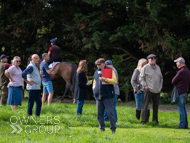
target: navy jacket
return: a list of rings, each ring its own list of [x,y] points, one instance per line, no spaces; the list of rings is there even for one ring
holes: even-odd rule
[[[114,98],[115,94],[114,90],[114,86],[111,84],[102,84],[101,80],[100,82],[100,89],[101,97],[102,101],[104,99]],[[96,85],[93,91],[94,95],[96,100],[99,100],[99,79],[98,70],[96,70],[94,74],[94,80],[96,81]],[[108,68],[107,66],[106,68]]]
[[[87,84],[87,79],[84,73],[82,72],[78,72],[76,75],[75,89],[74,94],[74,98],[78,100],[83,100],[88,98],[87,93],[88,93],[87,91],[87,87],[86,82]]]

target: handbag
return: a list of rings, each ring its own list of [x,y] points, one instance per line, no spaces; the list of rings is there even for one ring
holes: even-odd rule
[[[178,99],[178,92],[176,87],[174,85],[174,88],[172,92],[171,101],[171,103],[177,103]]]

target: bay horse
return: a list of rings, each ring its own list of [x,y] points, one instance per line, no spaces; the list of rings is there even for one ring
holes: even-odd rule
[[[74,97],[75,81],[77,66],[78,65],[67,62],[62,62],[58,64],[57,64],[54,69],[54,73],[52,75],[51,73],[51,78],[53,81],[60,80],[58,79],[63,78],[65,80],[66,84],[65,90],[63,96],[61,97],[61,101],[63,100],[65,96],[68,91],[68,89],[70,89],[72,93],[72,97]]]

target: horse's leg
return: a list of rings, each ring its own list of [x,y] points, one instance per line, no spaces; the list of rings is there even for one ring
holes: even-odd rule
[[[69,88],[70,88],[72,95],[73,100],[73,104],[77,103],[76,102],[76,99],[74,97],[74,90],[72,85],[70,84]]]
[[[64,93],[61,99],[61,102],[63,100],[66,94],[67,93],[69,88],[67,82],[66,85]]]

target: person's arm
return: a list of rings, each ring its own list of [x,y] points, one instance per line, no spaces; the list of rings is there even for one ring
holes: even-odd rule
[[[26,76],[28,75],[26,74],[29,74],[33,72],[33,68],[34,67],[30,66],[22,72],[22,77],[23,77],[25,82],[30,85],[33,85],[35,83],[32,81],[28,81]]]
[[[141,70],[139,77],[140,84],[146,89],[148,89],[148,86],[145,79],[145,69],[144,66]]]
[[[99,80],[107,82],[110,84],[114,84],[113,85],[117,83],[117,79],[114,71],[112,69],[112,78],[111,79],[109,78],[100,77]]]
[[[15,82],[10,74],[8,70],[5,70],[5,74],[10,80],[10,82]]]
[[[96,83],[95,79],[94,78],[93,83],[92,89],[94,90],[95,89]]]
[[[51,70],[50,68],[49,70],[48,65],[45,65],[44,67],[47,73],[50,74],[54,71],[55,63],[56,62],[53,62]]]
[[[138,76],[138,71],[139,70],[135,69],[132,76],[131,80],[131,84],[133,88],[137,90],[138,88],[137,80]]]
[[[172,80],[172,84],[177,84],[178,82],[179,81],[180,81],[182,77],[181,76],[180,72],[179,70]]]
[[[53,47],[50,47],[48,53],[49,57],[50,56],[53,49]]]
[[[160,92],[163,86],[163,76],[160,69],[161,78],[160,76],[161,80],[160,89]]]
[[[131,84],[134,89],[136,90],[139,95],[141,92],[139,88],[139,84],[137,84],[137,80],[139,77],[139,70],[137,69],[135,69],[132,76],[131,80]]]

